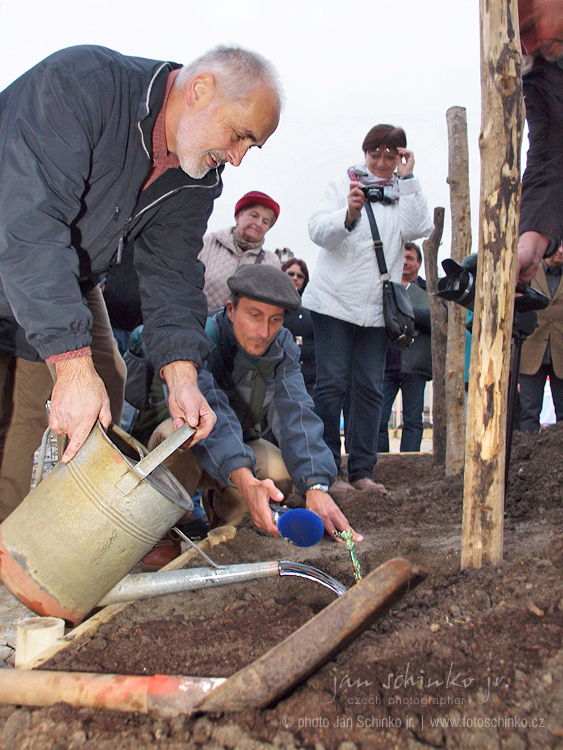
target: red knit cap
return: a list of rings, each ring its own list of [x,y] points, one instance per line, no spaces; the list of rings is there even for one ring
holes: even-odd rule
[[[243,210],[256,205],[261,205],[269,209],[271,209],[274,214],[274,223],[278,219],[280,211],[280,207],[278,203],[274,201],[271,197],[264,193],[259,191],[251,191],[244,195],[236,204],[234,213],[235,217]]]

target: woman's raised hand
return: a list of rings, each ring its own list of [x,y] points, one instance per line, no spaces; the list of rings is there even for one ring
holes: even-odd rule
[[[413,152],[405,148],[399,147],[397,149],[398,154],[397,159],[397,170],[399,177],[405,177],[405,176],[413,173],[415,161]]]

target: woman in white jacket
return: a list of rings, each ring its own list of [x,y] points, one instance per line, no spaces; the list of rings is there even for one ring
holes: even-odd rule
[[[362,145],[366,163],[349,168],[347,173],[331,181],[317,209],[309,221],[309,234],[313,242],[321,247],[314,272],[303,297],[303,305],[311,311],[315,328],[318,379],[315,394],[315,408],[324,423],[324,439],[333,453],[340,474],[330,492],[338,494],[355,489],[386,489],[374,482],[373,471],[377,459],[376,446],[382,400],[382,387],[386,356],[387,340],[382,307],[382,287],[369,222],[363,209],[366,188],[378,186],[381,200],[371,203],[381,238],[388,270],[393,281],[401,282],[405,242],[428,236],[432,231],[433,225],[419,181],[413,174],[414,154],[406,148],[406,134],[401,128],[380,123],[369,131]],[[350,407],[347,411],[348,483],[341,474],[340,416],[347,393]]]

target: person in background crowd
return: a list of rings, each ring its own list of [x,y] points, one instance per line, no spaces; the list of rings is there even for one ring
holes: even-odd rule
[[[275,253],[263,249],[265,235],[278,219],[280,211],[280,205],[269,196],[259,191],[251,191],[243,196],[234,207],[235,226],[205,235],[199,258],[205,265],[205,281],[204,290],[207,296],[209,310],[224,306],[230,294],[226,281],[236,270],[241,263],[264,263],[280,269],[280,262]]]
[[[563,420],[563,285],[561,281],[563,261],[563,247],[559,246],[556,253],[542,262],[531,284],[550,298],[550,305],[545,309],[537,311],[538,328],[522,343],[519,381],[520,389],[520,431],[525,432],[537,432],[540,428],[540,415],[542,410],[546,380],[548,376],[557,422]]]
[[[400,388],[402,394],[403,416],[403,423],[400,447],[400,452],[416,452],[420,450],[423,432],[424,395],[426,382],[432,378],[432,365],[430,312],[425,280],[418,275],[422,264],[422,254],[420,249],[414,242],[407,242],[405,246],[405,253],[402,282],[407,289],[412,303],[415,316],[415,338],[413,344],[407,349],[399,351],[392,344],[388,345],[383,390],[383,403],[379,429],[378,452],[389,452],[389,441],[388,426],[393,404]]]
[[[308,393],[313,397],[316,380],[316,360],[315,351],[314,328],[310,312],[302,307],[297,311],[289,311],[284,318],[284,327],[292,332],[301,352],[300,363],[303,376]],[[292,258],[284,263],[281,268],[291,279],[301,297],[309,281],[309,274],[307,265],[303,260]]]
[[[413,242],[406,242],[404,246],[405,252],[403,268],[402,283],[408,287],[408,284],[413,283],[423,290],[427,290],[427,284],[425,278],[419,275],[423,260],[421,248]]]
[[[332,452],[339,475],[330,492],[337,495],[353,490],[371,489],[385,492],[385,488],[374,481],[374,467],[377,460],[377,439],[381,410],[387,336],[383,317],[382,288],[369,222],[363,210],[366,189],[377,187],[381,200],[371,204],[381,237],[386,261],[392,280],[399,282],[402,275],[405,242],[429,235],[433,225],[419,181],[413,174],[414,154],[408,150],[405,131],[392,125],[380,124],[372,128],[365,137],[362,147],[365,161],[331,181],[317,209],[309,221],[309,236],[321,248],[315,269],[303,297],[303,305],[311,311],[314,324],[317,365],[317,381],[315,393],[315,410],[324,423],[324,439]],[[350,393],[349,423],[346,427],[349,440],[348,481],[343,475],[341,464],[340,418],[345,398]]]

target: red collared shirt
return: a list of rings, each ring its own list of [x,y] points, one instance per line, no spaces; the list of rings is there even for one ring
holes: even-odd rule
[[[165,119],[166,107],[171,89],[176,77],[179,72],[179,68],[169,73],[163,104],[154,126],[152,134],[152,145],[153,153],[151,170],[143,186],[143,191],[169,168],[176,168],[181,166],[177,155],[168,151],[166,142]]]

